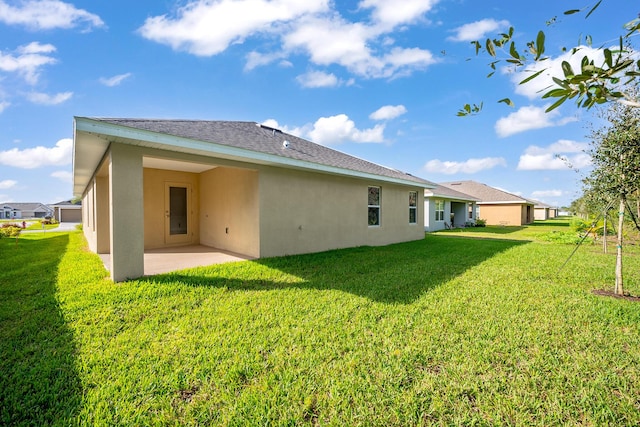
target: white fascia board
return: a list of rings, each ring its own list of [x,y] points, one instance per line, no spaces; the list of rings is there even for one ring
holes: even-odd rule
[[[532,204],[526,201],[517,201],[513,200],[515,201],[490,201],[482,202],[478,202],[476,203],[480,205],[484,204],[486,205],[501,204]]]
[[[81,117],[75,117],[76,131],[81,131],[131,140],[134,145],[144,145],[134,143],[138,140],[158,144],[159,148],[171,151],[189,152],[194,154],[221,155],[230,158],[251,163],[272,164],[284,167],[303,169],[332,174],[380,181],[422,188],[435,188],[428,184],[380,175],[335,167],[250,150],[209,142],[127,127]]]

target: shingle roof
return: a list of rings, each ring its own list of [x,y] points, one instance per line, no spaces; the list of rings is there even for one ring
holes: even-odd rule
[[[465,181],[445,182],[440,184],[444,186],[473,196],[480,200],[480,203],[515,203],[532,204],[531,202],[517,195],[474,181],[469,180]]]
[[[99,118],[88,118],[92,120],[157,133],[249,150],[255,152],[261,153],[328,166],[414,182],[422,186],[431,186],[436,184],[404,172],[373,163],[306,140],[254,122],[238,121],[171,120],[153,119]],[[284,149],[283,142],[288,140],[288,147]]]
[[[33,211],[41,208],[46,211],[52,210],[45,205],[41,203],[36,202],[30,203],[20,203],[8,202],[6,203],[2,203],[3,206],[6,206],[23,211]]]
[[[425,196],[432,197],[440,197],[444,198],[460,200],[469,201],[479,201],[479,199],[470,195],[461,192],[439,184],[436,184],[436,188],[428,190],[425,190]]]

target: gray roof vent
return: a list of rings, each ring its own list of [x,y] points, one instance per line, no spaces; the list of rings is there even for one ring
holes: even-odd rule
[[[282,144],[283,149],[285,149],[289,148],[290,144],[291,143],[287,140],[284,140]]]
[[[267,126],[263,124],[259,124],[260,127],[269,131],[272,132],[272,135],[275,135],[276,132],[281,133],[283,132],[279,129]]]

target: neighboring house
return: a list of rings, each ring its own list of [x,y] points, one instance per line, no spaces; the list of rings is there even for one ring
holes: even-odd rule
[[[47,206],[41,203],[16,203],[10,202],[8,203],[2,203],[3,209],[5,209],[8,207],[12,209],[11,218],[19,219],[42,218],[53,215],[53,210]],[[5,210],[5,215],[7,211]]]
[[[534,203],[534,216],[535,220],[545,220],[555,218],[557,215],[557,208],[536,200],[530,199],[531,202]]]
[[[53,210],[53,216],[57,221],[62,222],[75,222],[79,223],[82,222],[82,206],[80,201],[74,202],[71,200],[66,200],[50,205],[49,205]]]
[[[438,231],[450,226],[459,227],[464,226],[471,222],[475,224],[476,216],[476,203],[480,200],[471,196],[438,184],[435,188],[424,190],[425,218],[425,231]]]
[[[142,276],[144,272],[144,250],[183,245],[204,245],[254,258],[306,253],[366,245],[382,245],[424,238],[424,211],[418,195],[434,185],[428,181],[357,158],[253,122],[120,119],[104,119],[76,117],[74,123],[74,196],[82,197],[83,230],[92,251],[109,254],[111,278],[116,281]]]
[[[488,225],[498,225],[519,226],[532,223],[534,219],[534,204],[530,201],[521,197],[487,185],[474,181],[458,181],[452,182],[440,183],[441,185],[472,196],[479,200],[477,203],[478,209],[477,218],[485,220]]]
[[[20,210],[12,207],[12,206],[5,204],[1,204],[0,207],[0,219],[8,219],[21,218],[21,214]]]

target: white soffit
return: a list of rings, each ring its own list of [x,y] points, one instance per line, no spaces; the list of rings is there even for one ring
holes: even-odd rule
[[[214,168],[218,166],[196,163],[149,157],[143,157],[143,168],[149,168],[160,169],[177,171],[195,173],[200,173]]]

